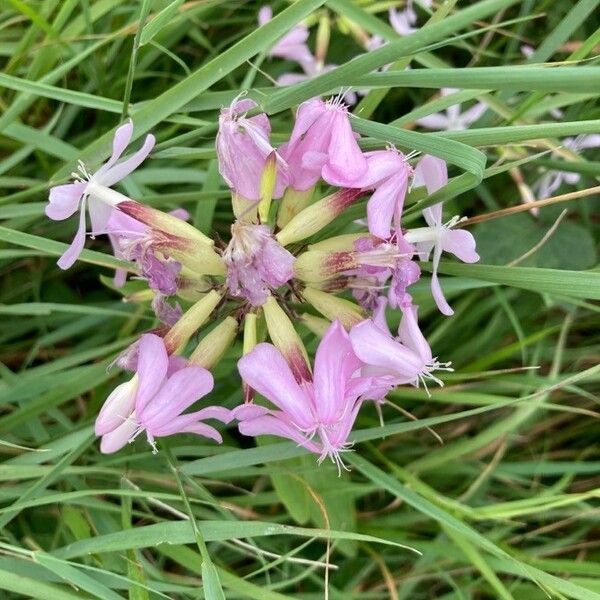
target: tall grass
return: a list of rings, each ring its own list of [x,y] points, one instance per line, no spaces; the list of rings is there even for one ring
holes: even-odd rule
[[[579,155],[560,145],[563,138],[600,132],[598,0],[495,0],[434,2],[430,17],[421,10],[419,31],[400,38],[387,23],[388,0],[302,0],[273,3],[275,18],[259,30],[255,22],[260,3],[229,0],[5,0],[0,3],[0,295],[0,530],[0,597],[49,599],[252,598],[411,599],[600,599],[598,531],[600,366],[598,236],[600,153]],[[390,396],[383,428],[371,407],[359,417],[349,472],[341,475],[291,443],[264,439],[257,445],[230,428],[219,448],[180,434],[157,457],[140,441],[111,456],[101,456],[91,428],[98,409],[121,375],[107,366],[154,318],[147,303],[125,303],[111,284],[112,268],[119,264],[103,239],[92,243],[75,268],[61,273],[54,264],[72,235],[73,223],[50,223],[43,214],[49,184],[66,180],[80,157],[96,165],[109,154],[113,130],[131,115],[137,139],[152,130],[159,143],[145,166],[123,182],[125,193],[162,209],[187,208],[199,229],[227,238],[231,214],[227,191],[216,170],[214,140],[218,110],[245,89],[270,114],[276,140],[289,135],[292,111],[303,100],[344,87],[364,89],[352,120],[365,148],[389,144],[442,156],[452,167],[450,184],[426,200],[411,194],[408,223],[427,205],[443,199],[450,213],[468,215],[483,260],[474,266],[442,261],[445,289],[457,313],[449,319],[437,314],[425,280],[415,285],[414,297],[435,354],[454,363],[442,389],[399,389]],[[314,28],[327,16],[332,24],[328,59],[339,67],[303,83],[280,89],[272,81],[292,65],[266,56],[270,45],[300,20]],[[453,99],[437,94],[441,87],[457,88],[455,100],[482,100],[489,108],[470,130],[429,133],[415,126],[415,119],[445,109]],[[534,217],[523,204],[539,176],[556,169],[582,175],[574,186],[563,185]],[[217,367],[214,401],[232,407],[242,399],[233,351]],[[357,29],[390,42],[367,54],[357,41]],[[360,214],[349,210],[330,230],[349,231]],[[315,336],[303,329],[303,340],[314,349]],[[536,48],[527,59],[520,49],[524,44]]]

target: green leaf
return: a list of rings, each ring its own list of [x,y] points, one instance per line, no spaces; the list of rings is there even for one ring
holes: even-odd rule
[[[442,262],[439,267],[440,273],[462,276],[520,288],[542,293],[546,293],[569,297],[596,300],[600,300],[600,272],[588,271],[575,271],[541,268],[495,266],[480,264],[469,264]]]
[[[168,25],[172,18],[172,17],[176,15],[179,8],[183,3],[184,0],[173,0],[148,23],[142,29],[140,40],[140,47],[148,43],[164,28]]]
[[[68,559],[93,553],[116,552],[128,549],[152,547],[161,544],[193,544],[196,540],[191,522],[164,522],[99,536],[88,540],[80,540],[57,550],[52,553],[56,557]],[[206,521],[198,522],[198,527],[205,541],[221,541],[251,537],[286,535],[310,538],[314,537],[333,540],[346,539],[410,548],[401,544],[372,536],[351,532],[303,528],[258,521]]]
[[[166,118],[176,112],[187,103],[256,54],[267,48],[293,26],[325,2],[325,0],[297,0],[293,5],[287,8],[263,26],[258,28],[236,44],[223,52],[183,80],[169,88],[159,96],[136,111],[133,117],[135,127],[133,137],[134,141]],[[79,157],[83,162],[98,161],[110,155],[114,129],[105,134],[81,152]],[[53,181],[63,180],[72,172],[76,164],[70,162],[52,176]]]

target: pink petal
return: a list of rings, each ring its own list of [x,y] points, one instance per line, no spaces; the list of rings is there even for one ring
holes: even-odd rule
[[[433,266],[431,285],[432,294],[438,308],[443,315],[450,316],[455,313],[454,312],[446,300],[440,285],[437,272],[441,256],[442,249],[439,245],[435,245],[432,260],[432,268]]]
[[[431,155],[424,155],[415,167],[415,173],[413,185],[417,187],[425,185],[429,195],[436,191],[444,186],[448,183],[448,175],[446,162],[438,158]]]
[[[164,437],[180,433],[195,433],[204,437],[211,438],[219,443],[223,442],[221,436],[215,428],[209,425],[202,423],[195,413],[188,415],[182,415],[161,423],[157,424],[147,431],[153,437]]]
[[[214,383],[213,377],[210,372],[200,366],[188,366],[174,373],[161,387],[158,391],[146,404],[142,409],[137,408],[138,419],[145,427],[151,433],[172,421],[196,401],[207,394],[213,389]]]
[[[402,192],[406,193],[406,185],[402,188],[398,190],[398,179],[393,176],[378,187],[367,203],[367,218],[369,233],[382,239],[388,239],[391,235],[392,223],[395,217],[401,213],[404,197]]]
[[[293,129],[288,143],[291,146],[297,142],[308,130],[323,113],[325,110],[325,104],[320,98],[314,98],[301,104],[298,109]]]
[[[154,334],[149,333],[142,336],[139,343],[139,351],[137,367],[137,372],[139,379],[139,385],[135,403],[137,412],[143,411],[145,407],[148,403],[158,391],[166,377],[169,361],[166,349],[162,338]]]
[[[272,9],[269,5],[265,5],[260,8],[258,15],[258,22],[259,26],[264,25],[272,19]]]
[[[287,86],[294,85],[301,82],[305,81],[309,78],[306,74],[292,73],[285,73],[277,78],[277,85],[282,87]]]
[[[138,427],[138,425],[133,418],[129,420],[125,421],[115,429],[103,435],[101,439],[100,447],[100,451],[105,454],[113,453],[119,450],[126,445],[135,433]]]
[[[466,263],[476,263],[480,258],[476,250],[476,242],[472,234],[465,230],[451,229],[445,231],[443,236],[442,243],[443,250],[453,254],[462,261]]]
[[[130,142],[133,134],[133,123],[130,118],[128,121],[116,129],[113,139],[112,150],[112,154],[108,161],[98,169],[95,175],[96,177],[104,175],[119,159]]]
[[[359,182],[360,187],[365,188],[372,188],[386,179],[395,174],[403,168],[408,169],[403,159],[396,151],[390,150],[379,150],[365,153],[364,156],[367,161],[367,171]]]
[[[91,196],[88,199],[88,208],[90,216],[91,230],[92,236],[100,235],[106,231],[109,223],[110,217],[113,212],[121,212],[116,210],[110,205]]]
[[[96,178],[103,185],[109,187],[120,181],[136,169],[146,158],[152,150],[155,144],[155,138],[152,134],[148,134],[145,139],[142,147],[130,157],[124,161],[113,166],[105,171],[100,178],[96,174]]]
[[[359,179],[367,172],[367,162],[356,141],[347,113],[341,112],[335,112],[333,116],[333,122],[328,150],[329,161],[323,168],[322,173],[323,179],[332,185],[343,187],[356,187],[351,183]]]
[[[432,277],[431,286],[432,294],[437,306],[441,313],[447,316],[451,316],[455,313],[448,303],[445,298],[439,282],[437,272],[433,272]]]
[[[442,113],[435,113],[419,118],[415,122],[419,125],[425,128],[435,130],[444,130],[448,129],[449,123],[448,117]]]
[[[296,425],[303,429],[311,427],[314,421],[311,408],[311,400],[299,386],[289,366],[279,351],[272,344],[260,343],[253,350],[238,361],[238,369],[244,382],[287,414]]]
[[[102,407],[96,419],[95,426],[95,435],[101,436],[115,429],[122,424],[125,420],[129,418],[134,409],[136,391],[137,387],[137,378],[134,378],[117,386],[108,397]]]
[[[62,269],[65,270],[71,267],[80,255],[83,250],[85,244],[86,230],[86,202],[84,198],[81,204],[78,230],[70,246],[57,261],[57,265]]]
[[[429,344],[419,328],[417,317],[417,307],[411,305],[406,307],[401,307],[403,313],[398,332],[398,339],[407,347],[419,355],[426,365],[432,361],[432,353]]]
[[[475,122],[486,112],[488,108],[486,104],[481,102],[478,102],[470,108],[461,114],[461,119],[464,125],[467,126]]]
[[[320,452],[320,448],[313,442],[309,440],[294,427],[273,415],[266,415],[253,419],[241,421],[238,426],[240,433],[247,436],[255,437],[259,435],[271,435],[291,440],[313,452]]]
[[[336,421],[345,411],[347,402],[346,397],[346,390],[348,382],[353,374],[362,364],[353,352],[349,337],[338,320],[332,322],[320,343],[315,356],[314,375],[315,407],[320,422],[326,424]]]
[[[85,182],[55,186],[51,188],[49,194],[49,204],[45,207],[45,212],[48,217],[53,220],[63,220],[68,218],[74,214],[77,210],[83,194],[87,185]]]
[[[424,368],[423,362],[417,354],[394,339],[383,331],[371,321],[367,320],[355,326],[350,332],[350,338],[355,354],[367,365],[377,367],[382,375],[386,373],[400,379],[399,383],[408,383],[414,380]]]

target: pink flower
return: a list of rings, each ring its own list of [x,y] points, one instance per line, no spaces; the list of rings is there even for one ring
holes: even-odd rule
[[[449,107],[443,112],[431,114],[416,120],[416,123],[426,128],[436,130],[461,130],[468,129],[470,125],[479,119],[487,111],[487,105],[480,101],[462,113],[460,109],[460,104],[456,104]],[[451,88],[443,88],[441,91],[442,96],[447,96],[459,90]]]
[[[364,153],[367,163],[367,172],[355,183],[355,187],[375,190],[367,205],[367,217],[368,227],[371,234],[382,239],[390,238],[393,227],[396,231],[400,231],[400,221],[409,180],[413,172],[404,155],[391,146],[386,150],[380,150]]]
[[[386,299],[381,299],[373,319],[366,320],[353,327],[349,335],[352,347],[356,355],[365,365],[361,370],[362,375],[373,379],[374,384],[368,399],[381,400],[390,390],[399,385],[410,384],[417,386],[422,382],[425,387],[427,379],[443,384],[432,374],[436,370],[448,368],[448,364],[439,362],[433,358],[430,347],[419,328],[417,320],[417,307],[412,306],[410,296],[406,296],[404,304],[400,305],[403,314],[398,332],[398,336],[394,338],[390,332],[385,319]]]
[[[412,6],[412,0],[407,0],[405,10],[399,11],[393,7],[389,9],[389,21],[394,30],[400,35],[409,35],[419,29],[415,26],[417,22],[417,15]],[[431,7],[431,0],[417,0],[420,5],[427,8]]]
[[[63,269],[68,269],[78,258],[84,248],[86,231],[86,209],[89,210],[92,236],[104,231],[114,206],[128,198],[109,188],[134,171],[146,158],[154,146],[155,140],[154,135],[147,135],[142,148],[125,160],[117,162],[130,142],[133,134],[133,124],[130,120],[115,131],[112,154],[108,161],[94,173],[89,173],[83,163],[79,163],[78,173],[74,173],[75,183],[51,187],[49,195],[49,203],[46,207],[46,215],[53,220],[65,220],[79,210],[80,214],[79,227],[71,245],[58,261],[58,266]]]
[[[293,265],[296,258],[275,240],[268,226],[251,224],[237,221],[232,227],[232,238],[223,255],[227,268],[227,284],[231,295],[246,299],[252,306],[261,306],[270,295],[270,290],[280,287],[293,277]]]
[[[367,163],[357,143],[355,135],[351,127],[347,107],[339,98],[331,99],[326,102],[316,98],[301,104],[298,110],[294,127],[289,142],[281,146],[280,151],[289,166],[289,185],[297,190],[307,190],[314,186],[321,177],[330,184],[341,187],[358,187],[353,184],[364,175],[367,169]]]
[[[445,299],[439,281],[437,272],[442,252],[445,251],[453,254],[462,261],[468,263],[477,262],[480,258],[476,251],[476,243],[472,234],[464,230],[451,229],[460,222],[460,217],[455,217],[445,224],[442,223],[442,202],[423,210],[423,215],[429,227],[410,230],[404,236],[409,243],[414,244],[422,260],[428,260],[433,251],[432,261],[433,265],[431,289],[436,304],[442,313],[449,316],[454,312]],[[415,184],[424,183],[429,194],[444,186],[448,180],[445,161],[426,154],[421,160],[415,170]]]
[[[389,287],[388,298],[390,305],[394,308],[398,307],[404,300],[406,293],[406,288],[416,282],[420,277],[420,269],[417,263],[412,260],[415,250],[414,246],[406,242],[401,234],[395,234],[389,242],[378,241],[371,237],[361,238],[354,243],[356,260],[361,266],[345,274],[352,276],[349,285],[353,291],[353,295],[364,308],[371,309],[375,308],[386,287]]]
[[[340,470],[343,466],[340,454],[349,448],[348,438],[362,402],[362,397],[371,387],[371,380],[356,375],[362,364],[353,351],[348,335],[339,322],[335,320],[327,330],[317,350],[312,381],[304,381],[299,384],[281,353],[273,345],[264,343],[258,345],[238,362],[238,368],[244,382],[275,405],[275,410],[252,404],[241,406],[234,410],[235,416],[239,421],[239,429],[242,434],[250,436],[271,435],[291,439],[312,452],[319,454],[319,464],[328,456]]]
[[[218,431],[201,421],[205,419],[216,419],[224,423],[230,422],[230,411],[224,408],[212,406],[187,414],[181,414],[197,400],[210,392],[213,387],[213,378],[209,371],[197,366],[187,366],[184,359],[175,356],[169,357],[162,338],[153,334],[145,334],[140,338],[136,371],[132,379],[118,386],[107,398],[96,420],[95,434],[102,437],[100,449],[104,453],[112,453],[117,451],[144,431],[155,452],[155,438],[186,432],[210,438],[220,443],[222,439]]]
[[[309,32],[306,26],[300,24],[295,26],[288,32],[269,50],[268,55],[274,57],[279,57],[299,63],[302,66],[312,63],[314,58],[306,43],[309,36]],[[270,6],[266,5],[259,10],[258,17],[258,22],[261,27],[272,19],[272,10]]]
[[[577,173],[565,171],[548,171],[532,186],[534,190],[536,197],[540,199],[551,197],[558,188],[564,183],[574,185],[579,182],[581,176]],[[563,143],[566,148],[579,155],[583,150],[600,147],[600,134],[592,134],[590,135],[581,135],[574,138],[566,138]]]
[[[116,257],[137,262],[143,276],[147,279],[150,288],[166,296],[174,295],[177,291],[177,279],[181,269],[180,263],[167,257],[168,248],[159,247],[160,235],[149,227],[126,214],[117,210],[110,215],[106,228]],[[115,274],[115,286],[120,287],[125,283],[126,271],[118,269]],[[189,216],[186,210],[179,209],[170,213],[186,220]]]
[[[216,147],[219,164],[219,172],[231,190],[239,196],[248,200],[257,201],[261,198],[260,185],[261,179],[268,156],[275,151],[269,140],[271,127],[268,117],[263,113],[247,118],[246,113],[259,105],[251,99],[240,99],[235,98],[228,108],[221,109],[219,120],[219,128],[216,139]],[[285,185],[285,176],[280,170],[274,196],[278,198],[282,195]],[[276,153],[279,166],[285,169],[285,164]]]

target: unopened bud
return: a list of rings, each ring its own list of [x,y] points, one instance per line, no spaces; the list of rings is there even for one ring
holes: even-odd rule
[[[268,155],[261,178],[260,189],[261,198],[259,203],[258,210],[259,219],[261,223],[268,223],[271,204],[276,183],[277,177],[277,156],[275,150]]]
[[[288,186],[285,192],[279,203],[277,218],[277,226],[281,229],[294,217],[310,204],[315,189],[314,186],[304,191],[296,190]]]
[[[139,290],[127,295],[122,299],[126,302],[132,302],[136,303],[150,301],[154,298],[156,292],[154,290],[147,288],[148,289]]]
[[[212,247],[214,243],[211,239],[202,233],[192,225],[178,217],[173,215],[131,200],[118,203],[118,209],[129,216],[155,230],[161,231],[169,235],[207,245]]]
[[[334,296],[323,291],[310,287],[306,287],[302,293],[304,300],[311,305],[324,316],[331,321],[338,320],[342,323],[343,327],[347,330],[351,329],[353,326],[366,319],[366,315],[358,305],[348,300]]]
[[[330,326],[330,322],[327,320],[308,313],[301,314],[301,320],[306,326],[310,331],[320,338],[324,336]]]
[[[195,276],[189,269],[185,269],[177,278],[177,295],[183,299],[194,303],[204,297],[207,293],[213,289],[213,284],[208,278],[201,276]]]
[[[245,315],[244,322],[243,347],[243,355],[249,354],[257,344],[257,317],[256,313],[249,313]]]
[[[289,318],[273,297],[270,297],[263,306],[263,309],[269,335],[273,343],[280,351],[288,363],[295,377],[299,382],[303,380],[307,381],[311,379],[310,365],[307,353],[303,343],[294,326]]]
[[[232,207],[234,215],[237,221],[248,223],[258,223],[258,202],[253,200],[249,200],[235,193],[232,193]]]
[[[181,351],[195,332],[206,322],[213,311],[219,303],[221,299],[221,295],[214,290],[212,290],[190,308],[183,315],[169,331],[164,338],[165,346],[169,354]]]
[[[308,251],[316,250],[323,251],[336,252],[351,251],[355,250],[355,242],[360,239],[367,236],[364,232],[359,232],[355,233],[345,234],[328,238],[308,246]]]
[[[203,338],[188,360],[189,364],[195,364],[210,370],[217,365],[223,356],[232,345],[236,337],[238,329],[238,323],[235,318],[228,316]]]
[[[368,47],[370,37],[366,30],[355,22],[344,17],[339,17],[337,20],[337,26],[341,33],[352,36],[361,47]]]
[[[245,355],[252,351],[257,344],[257,317],[256,313],[247,313],[244,319],[243,346],[243,355]],[[242,384],[244,403],[249,403],[253,401],[254,394],[254,390],[244,382]]]
[[[330,18],[328,12],[324,11],[320,18],[316,36],[315,53],[315,58],[322,64],[324,64],[327,54],[330,38]]]
[[[356,268],[358,266],[354,252],[331,252],[316,250],[310,250],[301,254],[296,260],[293,267],[296,278],[309,283],[318,283],[326,280],[341,272]]]
[[[284,246],[307,238],[321,230],[331,222],[348,207],[360,199],[364,194],[363,190],[351,189],[342,189],[309,206],[296,215],[276,236],[280,244]]]
[[[153,245],[164,254],[179,262],[185,267],[193,272],[196,276],[203,275],[224,275],[226,271],[225,265],[222,259],[210,245],[187,239],[162,234],[160,241]]]

